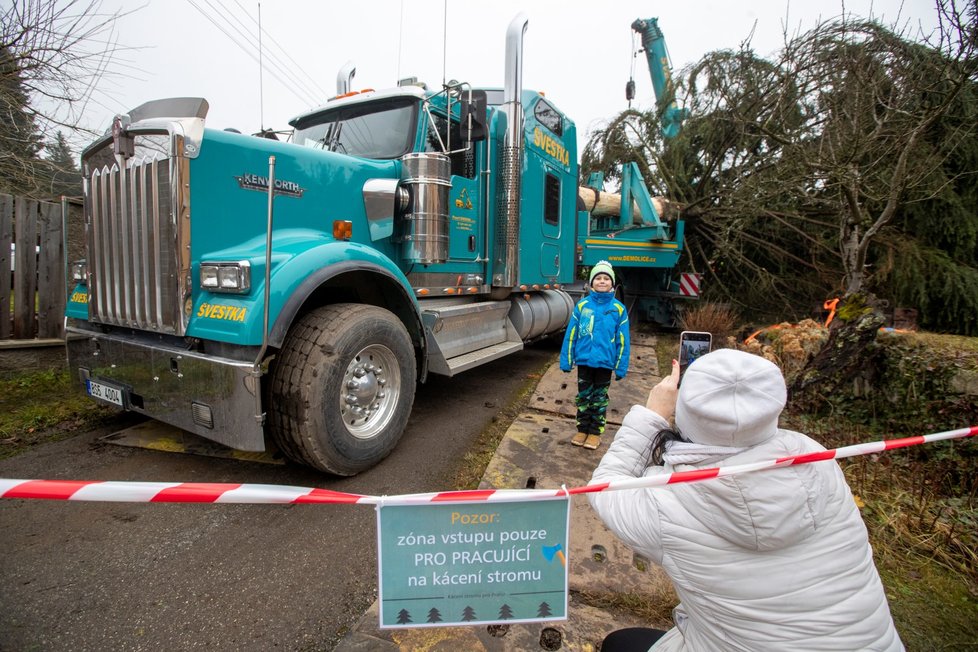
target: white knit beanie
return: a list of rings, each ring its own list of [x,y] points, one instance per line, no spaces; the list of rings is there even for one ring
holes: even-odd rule
[[[615,274],[612,266],[607,260],[601,260],[592,267],[589,277],[589,285],[593,285],[593,283],[595,276],[601,273],[607,274],[610,277],[613,284],[615,283]]]
[[[786,402],[786,385],[780,369],[773,363],[759,356],[731,349],[720,349],[699,358],[689,366],[683,377],[679,392],[675,415],[676,425],[682,435],[694,443],[732,447],[748,447],[762,443],[776,434],[778,427],[778,418]]]

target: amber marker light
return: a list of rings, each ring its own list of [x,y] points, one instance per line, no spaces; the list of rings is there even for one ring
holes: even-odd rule
[[[348,240],[352,239],[352,221],[335,220],[333,223],[333,230],[332,228],[333,237],[337,240]]]

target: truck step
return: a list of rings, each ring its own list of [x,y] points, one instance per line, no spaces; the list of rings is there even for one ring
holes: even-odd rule
[[[477,350],[446,360],[448,373],[443,375],[451,376],[477,366],[519,351],[523,349],[523,342],[504,342]]]
[[[478,337],[478,333],[484,333],[495,330],[501,333],[511,305],[510,301],[482,301],[476,302],[441,304],[426,304],[422,315],[427,326],[439,334],[451,332],[456,336],[464,334],[468,337]]]
[[[474,302],[427,305],[422,314],[425,326],[429,352],[429,371],[443,375],[452,375],[455,371],[449,361],[455,359],[464,360],[465,369],[474,366],[482,359],[481,351],[492,351],[494,346],[515,344],[522,347],[521,341],[507,316],[511,305],[509,301],[478,301]],[[476,357],[469,359],[470,353]]]

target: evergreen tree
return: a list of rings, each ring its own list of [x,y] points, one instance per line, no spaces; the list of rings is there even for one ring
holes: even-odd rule
[[[873,290],[895,307],[912,307],[918,310],[918,325],[927,330],[956,332],[971,335],[978,334],[978,179],[978,134],[973,127],[978,123],[978,83],[973,81],[964,87],[947,112],[924,136],[924,145],[942,163],[932,167],[931,175],[925,180],[931,195],[925,200],[908,203],[900,208],[892,225],[882,233],[880,248],[875,251],[871,263],[878,273]]]
[[[511,607],[507,604],[503,604],[500,609],[498,618],[502,620],[510,619],[514,616]]]
[[[427,621],[429,623],[435,623],[442,622],[442,618],[438,609],[433,606],[429,611]]]
[[[552,613],[551,609],[548,603],[544,601],[539,604],[537,616],[542,618],[551,617]]]
[[[410,613],[405,609],[401,609],[398,613],[397,624],[408,624],[413,622],[411,618]]]
[[[47,190],[54,198],[62,195],[73,196],[81,196],[82,189],[81,184],[82,178],[79,170],[75,163],[74,156],[64,134],[58,130],[55,141],[45,147],[50,178]]]
[[[57,144],[52,131],[58,127],[97,135],[79,125],[81,111],[94,94],[98,94],[101,76],[114,74],[113,56],[119,48],[114,33],[116,19],[131,12],[120,10],[111,13],[103,10],[101,0],[10,0],[0,5],[0,159],[0,192],[45,197],[60,194],[51,192],[51,166],[37,157],[47,138]],[[74,184],[71,175],[66,179],[58,179],[56,183]]]
[[[475,610],[470,606],[466,606],[463,610],[461,620],[466,622],[474,620],[477,618]]]
[[[706,275],[704,298],[728,302],[760,324],[809,316],[813,308],[832,296],[862,296],[875,306],[874,294],[894,306],[918,308],[923,326],[967,334],[978,332],[978,184],[974,184],[978,160],[978,82],[974,9],[955,13],[952,0],[943,0],[941,40],[923,44],[871,21],[851,19],[827,22],[791,40],[775,60],[758,57],[747,42],[739,51],[712,52],[678,76],[680,97],[690,114],[679,137],[663,143],[658,113],[624,112],[591,138],[582,159],[582,175],[599,170],[612,179],[623,161],[638,160],[651,190],[681,204],[686,227],[685,266]]]
[[[29,99],[25,88],[21,69],[7,47],[0,46],[0,120],[3,126],[0,130],[0,192],[18,195],[33,195],[36,189],[35,179],[39,161],[37,157],[42,145],[42,137],[29,109]]]

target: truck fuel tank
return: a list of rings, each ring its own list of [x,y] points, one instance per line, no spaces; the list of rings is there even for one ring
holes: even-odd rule
[[[544,291],[513,296],[509,313],[509,317],[520,338],[524,341],[534,340],[562,330],[568,322],[575,302],[566,292],[559,290],[546,290]]]

